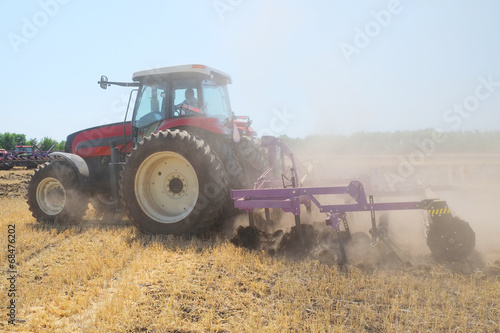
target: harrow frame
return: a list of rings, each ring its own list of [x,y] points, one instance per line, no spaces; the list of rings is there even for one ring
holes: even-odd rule
[[[341,262],[347,261],[341,229],[342,224],[350,239],[349,225],[345,213],[354,212],[371,212],[371,226],[370,233],[372,237],[372,242],[376,243],[378,238],[382,238],[386,236],[385,228],[377,226],[375,212],[388,211],[426,210],[431,224],[439,223],[445,219],[450,220],[453,216],[446,202],[438,199],[427,199],[419,201],[382,202],[375,203],[372,195],[367,196],[363,184],[356,180],[352,180],[348,185],[342,186],[310,187],[301,187],[306,175],[298,182],[299,176],[298,171],[298,162],[292,152],[280,139],[273,137],[262,137],[262,144],[268,148],[270,166],[257,181],[252,189],[231,190],[231,198],[233,199],[235,208],[248,212],[250,226],[255,227],[253,213],[255,209],[266,209],[266,220],[269,220],[269,209],[280,209],[293,214],[295,218],[295,225],[300,241],[304,244],[300,217],[302,204],[309,213],[313,204],[318,208],[320,213],[326,213],[326,224],[330,226],[335,230],[340,248]],[[322,203],[319,197],[326,195],[347,198],[342,204]],[[286,178],[285,156],[291,161],[291,179]],[[454,239],[443,239],[452,243]],[[289,185],[285,185],[285,179],[289,181]],[[281,180],[276,176],[281,175]],[[283,188],[277,188],[280,184]]]

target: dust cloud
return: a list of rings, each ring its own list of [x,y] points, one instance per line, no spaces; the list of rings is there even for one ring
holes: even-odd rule
[[[412,173],[401,175],[399,171],[401,160],[397,155],[360,155],[330,156],[310,150],[294,152],[303,165],[311,165],[312,169],[303,186],[329,186],[346,185],[353,179],[359,180],[364,184],[367,195],[373,194],[375,202],[419,201],[425,199],[438,199],[446,201],[453,215],[468,222],[475,233],[475,250],[464,262],[471,271],[499,262],[500,256],[500,224],[496,210],[496,191],[500,186],[500,154],[436,154],[427,157],[423,163],[415,166]],[[434,261],[426,242],[426,227],[429,221],[428,213],[424,210],[388,211],[389,229],[391,239],[401,251],[400,257],[409,257],[413,263],[426,263]],[[305,232],[316,240],[309,242],[306,257],[316,259],[327,251],[330,252],[329,260],[338,255],[338,246],[335,246],[335,235],[323,227],[326,216],[313,209],[312,216],[302,215],[302,223],[315,226]],[[277,219],[273,219],[272,225],[267,225],[262,212],[258,212],[258,229],[266,233],[259,235],[267,240],[257,249],[270,250],[272,254],[276,254],[285,246],[282,239],[293,237],[294,229],[293,215],[285,212]],[[361,253],[355,249],[348,249],[348,257],[354,261],[364,259],[386,262],[381,258],[391,252],[383,243],[372,248],[368,242],[368,247],[363,244]],[[370,212],[358,212],[347,215],[351,233],[364,233],[368,239],[371,223]],[[239,230],[234,241],[238,243],[241,233],[248,224],[247,216],[239,218],[233,230]],[[397,175],[404,180],[397,183],[397,189],[391,188],[391,176]],[[321,196],[320,203],[331,203],[339,198]],[[271,236],[279,230],[283,232],[270,248],[273,238]],[[384,212],[376,212],[377,218]]]

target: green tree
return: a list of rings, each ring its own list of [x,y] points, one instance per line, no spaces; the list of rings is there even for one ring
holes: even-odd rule
[[[52,147],[53,151],[58,144],[58,142],[57,141],[52,139],[48,137],[44,137],[40,142],[41,143],[37,145],[42,149],[40,150],[46,151],[50,149]]]
[[[66,142],[67,141],[64,140],[60,141],[56,147],[53,149],[59,151],[63,151],[65,150],[65,146]]]
[[[7,133],[0,134],[0,148],[2,148],[8,150],[12,150],[14,149],[16,145],[20,144],[22,145],[26,145],[26,136],[23,134],[12,133],[6,132]]]

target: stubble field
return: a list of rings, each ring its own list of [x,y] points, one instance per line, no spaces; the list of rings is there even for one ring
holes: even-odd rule
[[[420,181],[436,185],[433,191],[448,202],[454,213],[469,221],[476,234],[476,249],[470,257],[460,262],[450,263],[435,262],[430,256],[417,215],[404,216],[395,213],[394,230],[415,259],[412,265],[396,264],[394,260],[368,255],[354,255],[348,265],[338,266],[319,256],[305,256],[299,260],[238,247],[231,243],[232,232],[244,219],[224,231],[195,238],[142,235],[124,217],[96,215],[91,207],[82,222],[75,224],[41,225],[31,216],[24,198],[25,187],[32,171],[18,170],[0,172],[0,220],[3,281],[0,285],[1,307],[0,330],[23,332],[431,332],[500,332],[500,226],[495,198],[500,180],[500,156],[447,156],[422,164],[406,182],[412,186]],[[310,156],[305,159],[313,162],[323,177],[335,179],[369,173],[375,179],[380,176],[380,168],[397,173],[397,158],[353,157],[332,162]],[[354,228],[365,231],[369,228],[369,219],[352,224]],[[9,304],[15,303],[14,325],[9,324]],[[14,272],[9,265],[9,254],[14,254]],[[15,252],[9,252],[9,244],[15,245]],[[14,274],[15,280],[6,280]]]

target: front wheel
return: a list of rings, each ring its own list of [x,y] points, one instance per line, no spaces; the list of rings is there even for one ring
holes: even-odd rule
[[[27,201],[30,210],[35,218],[40,222],[71,221],[79,220],[84,216],[87,209],[89,200],[87,194],[82,192],[79,187],[77,171],[63,161],[55,161],[40,166],[35,172],[28,186]]]
[[[120,192],[130,216],[137,227],[145,232],[167,234],[182,234],[201,231],[216,222],[227,194],[227,176],[217,155],[212,153],[209,146],[204,141],[185,131],[175,130],[166,130],[146,138],[133,149],[121,174]]]

